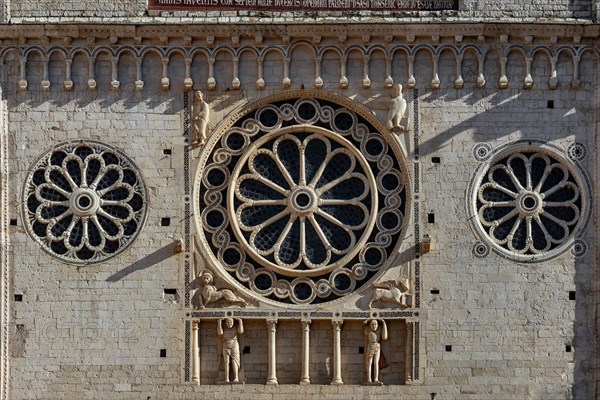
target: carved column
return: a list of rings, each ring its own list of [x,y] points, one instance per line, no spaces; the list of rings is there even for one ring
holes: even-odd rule
[[[406,354],[405,363],[405,383],[408,384],[420,381],[419,370],[420,366],[419,359],[420,346],[419,341],[420,331],[419,333],[420,323],[418,320],[406,320],[406,337],[405,356]]]
[[[330,384],[343,384],[341,376],[341,326],[344,322],[341,320],[332,320],[333,332],[333,378]]]
[[[208,90],[215,90],[216,88],[216,80],[214,76],[214,72],[215,58],[211,57],[209,58],[208,59],[208,64],[209,70],[208,74],[209,76],[207,82],[207,86]]]
[[[190,58],[186,58],[185,61],[185,72],[184,87],[186,91],[192,90],[193,86],[193,81],[191,77],[191,69],[192,61],[194,61]]]
[[[19,89],[22,90],[26,90],[28,85],[27,78],[26,66],[27,62],[27,58],[24,56],[20,58],[20,72]]]
[[[258,70],[258,75],[256,83],[256,87],[259,91],[260,90],[264,89],[265,85],[265,82],[263,78],[263,66],[264,58],[260,56],[257,60]]]
[[[63,85],[64,89],[68,91],[73,89],[73,82],[71,78],[72,76],[71,68],[72,64],[72,59],[66,59],[65,62],[66,73],[65,74],[65,79]]]
[[[371,84],[371,81],[369,77],[370,57],[369,55],[364,55],[363,58],[363,88],[366,89],[370,88]]]
[[[438,64],[439,60],[439,56],[438,55],[434,55],[433,60],[433,74],[431,83],[431,87],[434,91],[435,90],[439,89],[441,83],[439,77],[438,70],[439,72]]]
[[[136,79],[134,83],[135,85],[135,90],[142,90],[144,86],[144,83],[142,77],[142,68],[143,58],[141,57],[136,57]]]
[[[291,80],[289,76],[289,68],[291,59],[289,57],[285,57],[283,60],[284,74],[283,83],[283,87],[284,89],[288,89],[291,85]]]
[[[111,87],[113,90],[117,90],[119,88],[120,84],[119,80],[118,79],[118,63],[119,59],[116,57],[112,57],[111,62],[112,66]]]
[[[347,88],[349,83],[346,75],[347,63],[347,58],[345,55],[340,57],[340,74],[341,76],[339,86],[342,90]]]
[[[508,79],[506,75],[506,66],[508,58],[504,56],[500,58],[500,71],[499,88],[502,89],[506,89],[508,86]]]
[[[170,86],[170,83],[168,75],[168,70],[169,58],[163,58],[161,59],[162,67],[162,71],[161,86],[163,90],[168,90]]]
[[[310,363],[310,328],[311,320],[301,320],[302,327],[303,331],[302,336],[302,374],[300,384],[310,384],[310,373],[309,369]]]
[[[276,375],[276,331],[277,319],[266,319],[269,331],[268,344],[269,345],[268,352],[268,375],[266,383],[267,384],[277,385],[278,383]]]
[[[412,335],[413,327],[413,323],[410,321],[406,321],[406,329],[405,362],[405,383],[409,383],[412,382],[413,354],[413,333]]]
[[[200,321],[192,321],[192,337],[191,341],[192,369],[192,382],[198,384],[200,383],[200,364],[199,341],[199,329]]]
[[[239,76],[239,57],[233,57],[232,62],[233,66],[233,70],[232,89],[235,90],[239,90],[240,88],[241,83],[238,74]]]
[[[531,65],[533,60],[532,57],[527,57],[526,60],[526,76],[524,80],[523,87],[523,88],[527,90],[532,88],[533,86],[533,79],[531,73]]]
[[[477,84],[478,88],[482,89],[484,88],[486,83],[484,75],[484,58],[485,57],[481,56],[477,59],[479,60],[478,67],[478,75]]]
[[[43,77],[41,82],[42,88],[42,90],[46,90],[45,91],[50,89],[49,70],[49,63],[50,61],[48,57],[45,57],[43,61]]]
[[[407,57],[408,65],[408,73],[409,77],[407,83],[407,87],[410,89],[414,89],[416,86],[416,80],[414,76],[414,62],[415,58],[412,54]]]
[[[88,87],[91,91],[92,90],[96,89],[96,85],[97,85],[95,78],[95,62],[94,58],[90,58],[89,62],[88,63]]]

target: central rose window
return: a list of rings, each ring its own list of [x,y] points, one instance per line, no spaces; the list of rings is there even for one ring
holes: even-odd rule
[[[198,199],[196,203],[202,250],[211,266],[231,283],[270,302],[302,305],[332,301],[353,293],[385,270],[400,245],[405,221],[407,180],[401,160],[399,148],[391,137],[386,137],[371,115],[362,116],[346,107],[323,99],[296,98],[254,107],[242,112],[215,132],[201,154],[195,189]]]
[[[366,160],[346,140],[320,128],[312,127],[299,127],[302,129],[283,129],[266,136],[256,144],[257,151],[245,153],[235,169],[232,178],[238,184],[229,188],[229,214],[238,216],[239,224],[234,225],[236,235],[240,241],[247,244],[250,253],[255,259],[274,271],[289,276],[314,276],[333,269],[348,262],[360,249],[367,240],[375,221],[371,216],[377,209],[377,197],[371,188],[376,186],[375,180]]]

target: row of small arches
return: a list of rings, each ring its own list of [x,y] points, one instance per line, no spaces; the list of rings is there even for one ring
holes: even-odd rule
[[[440,64],[444,63],[442,71],[454,70],[453,87],[461,89],[467,80],[463,76],[475,73],[477,87],[482,88],[487,84],[486,64],[496,63],[497,84],[500,89],[508,88],[511,65],[516,65],[525,72],[512,75],[523,75],[522,84],[525,89],[533,88],[534,62],[539,59],[544,60],[544,72],[549,89],[557,89],[560,72],[570,70],[567,77],[559,79],[575,89],[580,86],[580,62],[586,58],[596,58],[599,54],[596,48],[589,46],[562,46],[554,48],[543,46],[524,47],[519,45],[478,47],[473,45],[441,45],[351,46],[344,48],[333,46],[316,47],[308,42],[298,42],[288,46],[246,47],[234,48],[221,46],[213,49],[201,47],[185,48],[181,47],[165,48],[149,46],[130,46],[89,48],[53,46],[47,48],[36,46],[23,48],[11,47],[2,49],[0,56],[5,64],[18,63],[18,89],[27,90],[31,79],[27,72],[31,64],[41,64],[41,88],[48,91],[54,82],[50,78],[50,63],[64,62],[63,88],[73,90],[72,65],[77,59],[87,59],[88,77],[86,87],[96,89],[95,65],[100,59],[111,63],[110,89],[120,89],[120,66],[126,58],[133,59],[134,70],[134,89],[143,90],[145,75],[160,76],[160,86],[167,91],[171,88],[171,64],[181,64],[184,91],[194,88],[211,90],[220,89],[241,89],[244,78],[238,72],[243,69],[246,79],[250,70],[256,75],[251,84],[261,91],[273,76],[278,76],[284,89],[297,85],[320,88],[331,86],[327,78],[336,74],[340,78],[334,83],[342,89],[348,88],[354,78],[365,90],[373,86],[390,87],[395,83],[405,83],[409,88],[427,86],[434,90],[441,87]],[[163,74],[157,74],[145,65],[147,59],[158,59]],[[429,71],[429,77],[416,78],[423,69]],[[294,64],[301,64],[298,73],[293,73]],[[192,75],[205,75],[200,80]]]

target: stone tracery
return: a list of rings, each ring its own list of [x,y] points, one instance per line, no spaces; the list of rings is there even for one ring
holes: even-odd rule
[[[24,190],[24,212],[27,217],[25,226],[32,237],[49,253],[63,261],[78,264],[102,261],[122,251],[136,236],[145,220],[147,203],[145,186],[134,164],[121,152],[98,142],[86,142],[76,141],[62,144],[43,154],[31,168]]]
[[[525,260],[545,259],[563,250],[573,238],[584,211],[583,189],[572,169],[564,162],[557,159],[554,155],[526,149],[493,161],[485,173],[476,191],[476,204],[478,221],[488,238],[502,254]]]
[[[296,98],[274,104],[269,104],[247,114],[231,127],[209,141],[206,164],[200,166],[197,189],[200,220],[209,250],[215,257],[218,268],[223,268],[239,283],[259,295],[278,302],[298,304],[321,303],[348,295],[361,286],[383,268],[398,240],[404,224],[405,196],[405,178],[394,147],[369,123],[353,111],[330,102],[308,98]]]

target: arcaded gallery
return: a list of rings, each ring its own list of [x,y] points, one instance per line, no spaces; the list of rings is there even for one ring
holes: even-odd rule
[[[0,31],[1,371],[0,398],[18,400],[95,399],[560,400],[600,398],[600,274],[598,268],[598,198],[600,106],[600,2],[591,0],[61,0],[0,0]]]

